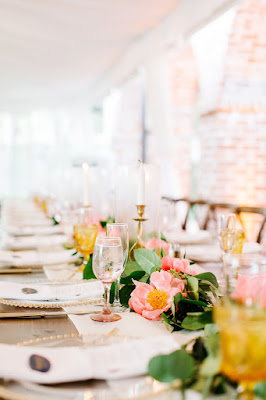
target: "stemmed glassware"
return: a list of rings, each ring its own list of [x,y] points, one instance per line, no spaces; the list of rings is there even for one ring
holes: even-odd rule
[[[214,309],[214,318],[220,330],[222,360],[221,367],[222,371],[230,380],[238,382],[238,393],[240,399],[250,400],[254,398],[253,390],[256,382],[266,380],[266,337],[265,333],[266,327],[266,264],[263,265],[259,258],[255,256],[249,257],[238,255],[231,255],[226,261],[228,265],[226,271],[226,285],[224,295]]]
[[[113,314],[110,309],[110,290],[112,283],[118,279],[123,272],[123,268],[124,260],[123,253],[122,242],[120,237],[98,237],[95,244],[93,254],[93,264],[92,262],[93,271],[97,279],[101,280],[104,286],[104,307],[102,312],[91,317],[93,321],[104,322],[112,322],[121,319],[121,316],[117,314]]]
[[[107,237],[119,237],[121,238],[123,254],[123,269],[125,268],[128,258],[129,245],[129,241],[128,224],[124,223],[108,223],[106,229],[106,233]],[[113,306],[114,310],[117,312],[125,311],[127,309],[121,305],[119,296],[120,280],[120,276],[115,282],[115,290]]]
[[[222,251],[223,269],[223,276],[225,273],[225,256],[231,252],[234,246],[235,241],[236,229],[236,215],[233,213],[228,213],[226,214],[218,214],[218,237],[220,245]]]
[[[81,253],[84,257],[83,264],[86,265],[93,251],[98,229],[97,225],[93,222],[93,211],[91,207],[82,207],[76,212],[75,219],[74,229],[75,245],[77,251]]]

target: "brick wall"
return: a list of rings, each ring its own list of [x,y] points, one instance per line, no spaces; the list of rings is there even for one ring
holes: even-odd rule
[[[184,197],[189,196],[191,191],[191,141],[194,128],[193,115],[197,98],[198,84],[198,74],[194,57],[191,46],[188,44],[181,51],[174,48],[169,51],[167,57],[168,57],[169,75],[171,91],[172,107],[173,136],[171,146],[169,149],[169,160],[171,160],[173,170],[181,190],[181,195]]]
[[[215,201],[224,201],[247,205],[266,205],[266,2],[262,0],[243,2],[238,8],[229,40],[225,64],[224,75],[218,105],[214,112],[201,116],[200,127],[201,149],[200,175],[199,182],[200,196]]]

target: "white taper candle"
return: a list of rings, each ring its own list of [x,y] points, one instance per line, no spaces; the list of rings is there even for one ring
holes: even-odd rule
[[[137,205],[144,205],[145,203],[145,167],[143,163],[140,163],[138,173],[138,182],[137,201]]]
[[[89,199],[89,166],[87,163],[83,163],[82,165],[83,175],[83,206],[88,206],[90,202]]]

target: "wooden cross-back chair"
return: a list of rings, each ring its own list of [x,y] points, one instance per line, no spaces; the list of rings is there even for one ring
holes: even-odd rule
[[[204,230],[213,230],[217,228],[217,215],[221,213],[228,213],[226,212],[234,213],[236,212],[237,206],[233,204],[227,203],[210,203],[209,206],[209,211],[203,227]]]
[[[263,238],[264,228],[266,229],[266,208],[262,207],[253,207],[243,206],[241,207],[237,207],[236,212],[237,217],[240,222],[242,226],[246,236],[248,239],[255,240],[259,243],[261,243]],[[252,230],[254,234],[253,237],[250,237]]]
[[[166,211],[168,214],[166,218],[170,219],[169,224],[184,229],[185,223],[186,220],[189,207],[189,200],[186,198],[180,198],[176,199],[169,197],[164,196],[163,198],[162,196],[162,205],[166,205]]]
[[[168,197],[162,197],[162,200],[169,203],[169,207],[173,207],[176,214],[173,213],[173,222],[177,224],[180,228],[184,230],[187,228],[189,221],[193,218],[197,223],[200,229],[204,229],[206,218],[208,217],[209,207],[209,203],[204,200],[190,200],[186,198],[182,198],[176,199]]]
[[[186,229],[190,220],[190,219],[194,219],[198,225],[198,226],[201,230],[206,228],[205,227],[206,223],[206,219],[208,218],[210,205],[208,201],[202,200],[189,200],[189,205],[187,214],[183,225],[183,229]]]

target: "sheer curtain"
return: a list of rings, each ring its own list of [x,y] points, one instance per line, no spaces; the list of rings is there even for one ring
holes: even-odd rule
[[[106,132],[94,132],[91,113],[87,108],[68,110],[64,109],[52,110],[40,110],[27,113],[16,113],[0,112],[0,198],[8,197],[26,197],[34,192],[44,193],[49,190],[49,186],[55,175],[61,174],[72,166],[77,166],[85,161],[93,165],[101,163],[109,157],[110,140]]]

